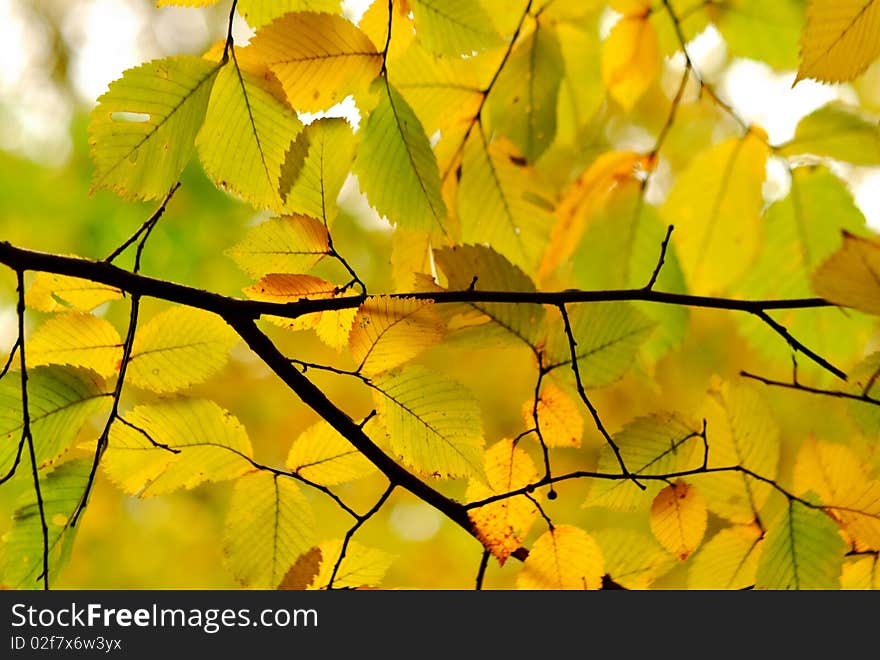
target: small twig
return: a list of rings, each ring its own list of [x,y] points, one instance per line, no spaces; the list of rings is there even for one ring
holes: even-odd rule
[[[486,571],[491,554],[490,551],[484,548],[478,570],[476,581],[475,590],[482,590]]]
[[[167,451],[173,454],[177,454],[181,453],[182,449],[173,448],[166,444],[157,441],[144,429],[127,420],[120,415],[117,415],[116,419],[124,425],[130,428],[138,433],[148,440],[154,447]]]
[[[769,386],[784,388],[818,395],[851,400],[880,406],[880,399],[876,399],[865,394],[859,394],[837,390],[823,389],[804,385],[799,382],[790,382],[775,380],[751,373],[747,371],[741,371],[740,376],[754,380]]]
[[[125,241],[103,260],[106,263],[111,263],[132,244],[145,232],[149,233],[164,213],[168,204],[181,185],[178,181],[172,187],[152,215]],[[140,268],[135,268],[136,273]]]
[[[773,319],[766,311],[760,309],[752,313],[763,321],[787,341],[789,345],[794,351],[799,352],[808,357],[814,362],[842,380],[846,381],[847,377],[846,373],[834,366],[827,360],[810,349],[793,337],[785,327]]]
[[[665,262],[665,259],[671,235],[674,229],[674,225],[669,225],[664,239],[661,244],[659,259],[651,276],[650,279],[644,288],[649,291],[652,290],[655,283]]]
[[[236,12],[237,0],[232,0],[231,6],[228,19],[227,35],[222,58],[222,64],[225,65],[229,58],[230,50],[234,47],[233,30],[234,17]]]
[[[549,516],[548,516],[539,502],[534,496],[529,493],[525,493],[524,496],[531,501],[547,524],[550,531],[556,528],[555,527],[552,522]]]

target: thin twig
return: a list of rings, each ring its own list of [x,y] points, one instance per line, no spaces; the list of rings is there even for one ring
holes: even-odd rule
[[[109,255],[103,261],[106,263],[111,263],[141,236],[145,232],[149,233],[164,213],[168,204],[181,185],[178,180],[172,187],[152,215],[127,239]],[[140,269],[136,267],[135,272]],[[140,249],[137,254],[140,255]]]
[[[661,244],[659,259],[651,276],[650,279],[644,288],[649,291],[652,290],[655,283],[665,262],[665,259],[671,235],[674,229],[674,225],[669,225],[664,239]]]

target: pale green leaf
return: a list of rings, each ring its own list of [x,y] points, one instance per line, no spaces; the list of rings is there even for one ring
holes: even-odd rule
[[[367,460],[363,454],[326,422],[322,420],[311,426],[300,434],[292,445],[285,464],[288,469],[305,478],[325,486],[331,486],[356,480],[376,472],[375,466]]]
[[[712,5],[707,10],[715,22],[725,41],[731,55],[765,62],[772,67],[790,69],[796,66],[801,32],[803,25],[804,8],[802,0],[734,0]]]
[[[353,170],[370,204],[393,224],[409,229],[442,230],[447,213],[440,189],[439,169],[426,134],[418,118],[404,98],[385,78],[376,81],[373,89],[380,99],[361,129],[363,133]]]
[[[37,463],[40,467],[53,461],[73,444],[80,430],[92,415],[101,413],[110,406],[109,393],[103,379],[96,373],[87,369],[54,365],[28,369],[28,407]],[[14,462],[23,428],[20,372],[10,371],[0,382],[0,476],[5,475]]]
[[[299,556],[314,545],[315,516],[309,503],[294,480],[264,472],[254,472],[237,480],[232,496],[224,530],[223,543],[226,564],[236,578],[246,587],[261,589],[276,587]]]
[[[106,377],[117,372],[122,355],[122,341],[114,326],[109,321],[88,314],[74,313],[66,313],[47,319],[27,342],[27,362],[29,367],[51,364],[63,364],[88,368]]]
[[[470,55],[496,45],[501,41],[492,24],[487,13],[478,0],[412,0],[412,11],[417,36],[427,49],[441,55]]]
[[[607,575],[617,583],[628,589],[648,589],[655,580],[669,571],[676,563],[675,558],[663,549],[653,537],[633,530],[614,528],[595,531],[592,535],[598,543],[605,558],[605,568]]]
[[[48,529],[49,568],[48,585],[53,587],[59,572],[67,562],[77,528],[70,525],[70,520],[82,500],[91,469],[91,458],[65,462],[40,478],[42,506]],[[35,493],[32,488],[20,498],[13,516],[12,526],[3,536],[0,548],[0,582],[12,589],[35,589],[43,587],[43,581],[37,579],[43,573],[43,537],[39,507]]]
[[[204,119],[212,87],[219,69],[218,65],[198,57],[185,55],[155,60],[124,72],[122,77],[110,84],[108,92],[98,98],[98,106],[91,112],[90,135],[91,153],[95,166],[92,190],[110,189],[127,198],[150,199],[163,197],[174,184],[193,152],[195,139]]]
[[[391,450],[404,464],[422,474],[441,478],[469,476],[481,476],[483,472],[482,456],[483,446],[482,424],[479,406],[471,393],[461,385],[421,366],[410,366],[397,372],[393,372],[373,379],[375,406],[386,427]]]
[[[298,273],[308,271],[330,252],[329,247],[327,230],[321,222],[311,217],[299,215],[294,215],[270,219],[257,225],[248,231],[244,239],[228,251],[229,256],[246,272],[253,277],[257,278],[270,273]]]
[[[756,575],[756,587],[762,589],[840,589],[840,578],[843,560],[847,547],[840,535],[838,526],[830,517],[820,510],[810,508],[797,501],[789,501],[784,510],[769,524]]]
[[[109,478],[127,493],[141,497],[165,494],[181,488],[191,489],[203,483],[234,479],[253,468],[249,460],[252,450],[246,431],[235,417],[210,400],[171,399],[153,404],[141,405],[126,413],[112,427],[102,465]]]
[[[876,121],[860,114],[856,109],[835,102],[821,107],[800,120],[793,139],[782,146],[781,152],[789,157],[807,154],[848,162],[857,165],[880,165],[880,126]]]
[[[127,381],[136,386],[156,392],[173,392],[204,381],[223,367],[226,363],[229,351],[237,339],[237,334],[223,321],[215,315],[192,308],[172,307],[156,315],[137,331],[127,373]]]

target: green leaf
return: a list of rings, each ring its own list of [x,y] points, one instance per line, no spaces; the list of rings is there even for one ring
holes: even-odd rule
[[[304,12],[286,14],[259,30],[251,42],[257,54],[270,68],[280,81],[291,105],[299,112],[315,112],[324,110],[343,100],[347,95],[365,88],[378,74],[382,65],[382,57],[368,36],[347,19],[335,14]]]
[[[488,15],[478,0],[412,0],[412,10],[417,36],[427,49],[440,55],[469,55],[499,44],[501,40],[492,25]]]
[[[292,445],[285,464],[288,469],[305,478],[325,486],[331,486],[356,480],[377,472],[375,466],[367,460],[363,454],[326,422],[322,420],[311,426],[300,434]]]
[[[34,440],[36,459],[39,466],[54,461],[73,444],[80,430],[92,415],[102,413],[109,405],[109,394],[103,379],[96,373],[87,369],[59,366],[42,366],[28,370],[28,404],[31,434]],[[23,430],[20,373],[10,371],[0,383],[0,476],[5,475],[13,464]]]
[[[800,120],[793,139],[781,147],[781,153],[788,157],[792,157],[807,154],[848,162],[855,165],[880,165],[880,126],[876,121],[860,114],[857,109],[838,103],[831,103],[816,110]]]
[[[588,388],[600,387],[610,384],[623,376],[630,368],[640,347],[655,327],[655,323],[629,303],[602,302],[579,305],[569,312],[569,319],[573,336],[576,342],[575,353],[583,385]],[[545,368],[554,369],[571,364],[571,352],[567,337],[561,325],[557,323],[553,325],[556,331],[548,338],[545,350]]]
[[[869,355],[852,369],[849,374],[850,392],[857,395],[864,395],[876,400],[880,399],[880,352],[874,352]],[[873,437],[880,431],[880,405],[859,401],[852,400],[847,402],[849,414],[863,431]]]
[[[600,547],[605,558],[606,573],[616,582],[627,589],[648,589],[655,580],[666,573],[677,563],[675,558],[662,548],[653,537],[633,530],[613,528],[596,531],[593,535]]]
[[[754,585],[758,563],[764,544],[761,530],[757,526],[737,525],[722,530],[704,544],[693,559],[688,575],[688,588],[693,589],[742,589]]]
[[[433,251],[435,262],[446,277],[449,290],[464,290],[473,286],[474,290],[536,292],[535,284],[524,272],[490,247],[482,246],[461,245]],[[530,345],[536,345],[541,337],[544,310],[542,306],[534,304],[476,303],[465,303],[452,307],[448,312],[454,316],[448,323],[449,332],[477,328],[480,343],[485,346],[490,338],[509,339],[515,337]]]
[[[620,432],[612,435],[630,474],[637,476],[663,475],[683,470],[696,468],[701,464],[703,441],[690,426],[673,414],[665,413],[640,417],[627,424]],[[654,498],[667,484],[662,480],[646,480],[641,482],[645,490],[640,489],[628,479],[596,479],[592,485],[585,506],[602,506],[621,511],[648,510]],[[618,460],[611,448],[606,445],[601,448],[596,472],[610,474],[621,474],[621,469]]]
[[[461,385],[421,366],[412,366],[373,379],[375,407],[386,427],[391,450],[409,467],[424,475],[442,478],[479,476],[483,474],[483,444],[482,423],[479,406],[471,393]]]
[[[252,451],[245,429],[235,417],[212,401],[204,400],[172,399],[154,404],[138,406],[113,425],[102,465],[110,479],[127,493],[141,497],[165,494],[181,488],[191,489],[205,482],[233,479],[252,469],[249,461]]]
[[[228,353],[238,336],[227,324],[216,316],[193,308],[173,307],[158,314],[137,331],[127,374],[127,380],[133,385],[156,392],[174,392],[204,381],[223,367],[228,359]]]
[[[442,230],[447,213],[441,194],[438,166],[429,142],[420,121],[404,98],[386,79],[382,78],[374,84],[373,90],[379,97],[378,104],[371,113],[362,129],[363,133],[353,170],[370,204],[393,224],[409,229]]]
[[[737,287],[743,297],[758,299],[803,298],[813,296],[810,281],[812,274],[841,244],[840,230],[864,234],[865,220],[845,185],[824,167],[794,169],[789,196],[771,205],[764,215],[764,237],[758,258]],[[773,318],[785,326],[800,341],[833,363],[849,362],[859,354],[871,328],[870,319],[831,308],[827,309],[780,311],[773,312]],[[768,341],[766,325],[757,319],[740,319],[742,331],[752,345],[765,355],[782,363],[789,364],[791,349],[785,341]]]
[[[478,125],[471,133],[466,143],[462,159],[458,198],[458,214],[461,225],[463,242],[489,245],[525,271],[534,272],[543,253],[553,223],[551,193],[535,169],[525,164],[522,158],[505,139],[489,142]]]
[[[49,585],[53,586],[59,571],[67,563],[77,528],[70,526],[70,518],[76,510],[84,494],[91,469],[91,458],[66,462],[41,477],[41,495],[44,514],[48,529],[49,566]],[[3,535],[0,553],[0,582],[12,589],[34,589],[43,587],[42,580],[37,581],[43,570],[43,535],[38,504],[35,491],[31,489],[20,498],[13,516],[12,527]]]
[[[270,219],[250,229],[243,240],[230,249],[227,253],[242,269],[254,278],[259,278],[270,273],[299,273],[307,271],[317,264],[329,251],[328,232],[321,222],[311,217],[298,215]]]
[[[307,215],[323,220],[329,225],[337,214],[336,200],[351,167],[356,144],[354,135],[346,120],[338,118],[323,118],[310,123],[299,135],[291,146],[282,169],[280,188],[285,199],[287,212]]]
[[[237,479],[232,496],[224,530],[223,547],[227,566],[244,586],[259,589],[276,588],[298,557],[314,544],[315,517],[310,505],[293,479],[277,476],[262,470]]]
[[[776,0],[769,2],[762,0],[735,0],[711,6],[709,10],[725,41],[731,55],[765,62],[775,68],[794,68],[797,64],[801,32],[804,22],[804,6],[801,0]]]
[[[109,376],[117,372],[122,355],[122,341],[114,326],[109,321],[89,314],[73,313],[65,313],[48,319],[29,339],[27,345],[27,362],[29,367],[52,364],[63,364],[91,369],[103,376]]]
[[[840,589],[840,578],[843,560],[847,547],[840,535],[838,525],[823,512],[806,506],[796,501],[789,501],[786,507],[768,528],[756,575],[756,587],[762,589]]]
[[[281,169],[288,149],[302,128],[302,124],[292,109],[273,95],[267,81],[248,68],[248,51],[235,49],[216,79],[204,123],[198,135],[196,142],[203,167],[215,185],[240,197],[256,208],[279,212],[284,208],[280,187]]]
[[[127,198],[148,199],[159,198],[168,193],[192,155],[195,139],[204,119],[212,87],[219,69],[218,64],[193,56],[178,56],[152,61],[124,72],[122,77],[110,84],[108,91],[98,99],[98,104],[91,114],[90,135],[91,153],[95,166],[92,190],[110,189]]]
[[[556,134],[557,100],[564,73],[564,62],[555,29],[541,23],[522,41],[516,46],[498,78],[490,100],[490,114],[493,126],[512,141],[530,162],[536,161],[552,143]]]

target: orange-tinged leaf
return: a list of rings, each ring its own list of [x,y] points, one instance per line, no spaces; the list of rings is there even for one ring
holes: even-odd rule
[[[517,578],[517,588],[522,589],[561,589],[574,590],[601,589],[605,563],[600,547],[592,537],[580,528],[569,525],[560,525],[550,529],[535,541],[520,573]]]
[[[243,240],[230,249],[227,253],[245,272],[256,278],[269,273],[297,273],[310,269],[329,253],[328,232],[324,225],[317,219],[302,215],[291,215],[270,219],[250,229]]]
[[[106,302],[122,298],[122,291],[114,287],[78,278],[43,272],[36,274],[26,293],[26,306],[40,311],[49,312],[68,311],[72,310],[81,311],[89,311]]]
[[[648,19],[648,15],[644,12],[623,16],[615,25],[602,47],[601,73],[602,79],[611,95],[628,113],[659,75],[662,60],[655,29]]]
[[[320,547],[314,547],[300,556],[286,574],[278,588],[280,590],[306,590],[313,582],[319,571],[322,560],[322,553]]]
[[[249,298],[262,301],[280,303],[294,303],[301,300],[312,300],[333,298],[338,291],[337,287],[331,283],[318,277],[300,274],[270,274],[265,276],[257,283],[243,290]],[[301,330],[314,327],[319,321],[322,313],[318,312],[292,318],[288,318],[277,316],[266,316],[265,319],[276,325],[293,330]]]
[[[469,512],[469,516],[475,527],[479,539],[502,565],[509,556],[521,546],[538,513],[536,505],[524,495],[517,495],[490,503]],[[474,502],[524,487],[538,480],[537,471],[531,457],[507,438],[494,444],[484,454],[485,480],[473,479],[469,482],[466,497],[467,501]]]
[[[116,329],[109,321],[92,315],[71,312],[55,316],[46,321],[27,342],[27,363],[28,367],[50,364],[63,364],[89,368],[106,377],[116,372],[122,353],[122,342]]]
[[[326,109],[340,101],[348,94],[364,88],[379,72],[383,59],[370,39],[352,23],[341,16],[323,13],[301,12],[287,14],[259,30],[252,41],[253,47],[269,66],[281,82],[292,106],[299,111],[313,112]]]
[[[523,417],[526,425],[533,425],[537,413],[538,427],[545,445],[549,447],[579,447],[584,424],[579,405],[559,387],[552,383],[549,383],[542,388],[536,407],[534,400],[528,400],[523,405]]]
[[[827,443],[810,439],[804,443],[798,455],[794,472],[794,490],[801,495],[810,492],[816,493],[826,511],[835,518],[854,540],[859,550],[880,551],[880,481],[871,477],[871,473],[852,449],[844,445]]]
[[[668,550],[682,561],[686,560],[700,544],[705,533],[707,524],[707,511],[704,499],[695,487],[679,480],[674,484],[666,487],[655,497],[651,508],[650,523],[651,529],[658,541]]]
[[[801,61],[795,82],[808,78],[829,82],[843,82],[852,80],[864,72],[880,54],[880,0],[811,0],[806,11],[806,21],[801,44]]]
[[[369,298],[359,309],[349,337],[349,344],[352,356],[358,364],[358,371],[367,375],[374,375],[404,364],[441,340],[444,328],[441,318],[433,311],[433,301],[410,298],[392,298],[380,296]]]
[[[880,242],[844,232],[843,246],[828,258],[814,273],[812,279],[813,291],[836,305],[851,307],[875,315],[880,314]]]

